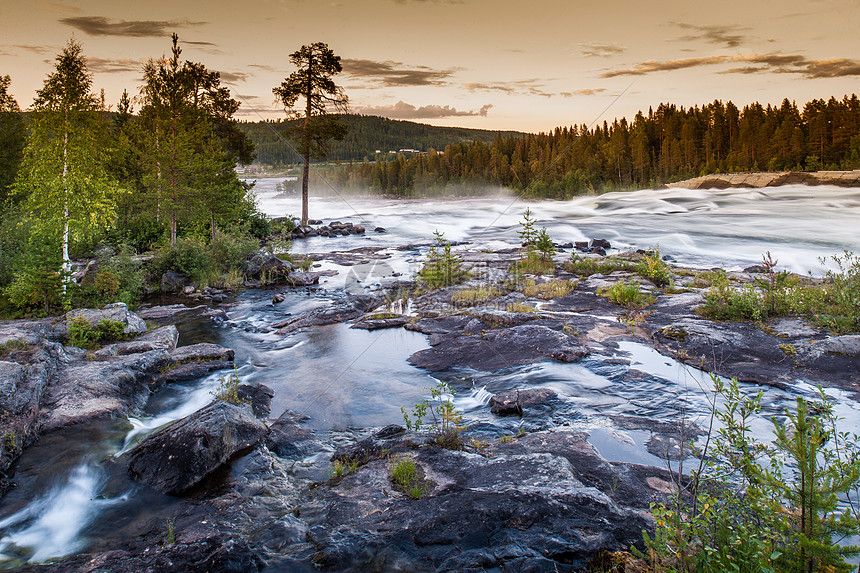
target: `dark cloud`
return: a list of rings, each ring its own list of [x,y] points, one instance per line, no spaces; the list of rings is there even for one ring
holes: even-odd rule
[[[266,65],[254,64],[250,64],[246,67],[258,69],[268,72],[275,72],[277,71],[274,67]]]
[[[94,36],[152,37],[162,37],[167,35],[176,28],[201,25],[206,22],[174,21],[161,21],[147,20],[129,21],[121,20],[111,21],[104,17],[94,16],[60,18],[61,23],[71,26],[87,34]]]
[[[597,95],[606,92],[607,90],[603,88],[598,88],[590,89],[582,89],[574,90],[570,92],[562,92],[561,95],[565,97],[572,97],[576,95],[586,96]]]
[[[352,76],[371,79],[385,86],[410,86],[445,85],[448,78],[454,73],[454,69],[445,69],[439,70],[424,66],[417,66],[413,68],[405,68],[403,63],[391,61],[378,61],[362,59],[343,59],[341,63],[345,72]]]
[[[418,107],[399,100],[396,104],[388,106],[373,106],[354,108],[353,112],[368,115],[376,115],[396,119],[427,119],[451,117],[476,116],[486,116],[492,105],[488,104],[483,106],[478,110],[467,110],[461,111],[449,106],[430,105]]]
[[[228,84],[234,84],[240,82],[244,82],[248,80],[253,74],[242,72],[229,72],[221,71],[220,76],[223,81]]]
[[[471,92],[480,91],[500,91],[506,93],[514,93],[515,89],[511,85],[503,83],[490,83],[492,84],[477,82],[463,84],[465,88]]]
[[[619,55],[625,52],[626,48],[618,46],[606,44],[580,44],[580,51],[583,56],[588,57],[610,57],[615,55]]]
[[[182,44],[192,45],[197,46],[205,46],[203,47],[209,46],[213,47],[217,45],[215,44],[210,42],[198,41],[194,41],[182,40]]]
[[[97,73],[116,73],[141,72],[143,65],[143,61],[130,58],[114,59],[106,59],[95,57],[87,57],[87,65],[90,71]]]
[[[743,44],[747,38],[738,32],[748,32],[749,28],[741,26],[732,26],[708,25],[702,26],[677,22],[672,22],[672,24],[682,29],[692,31],[694,33],[680,37],[677,41],[697,41],[701,40],[710,43],[724,45],[727,47],[734,48]]]
[[[628,75],[645,75],[650,73],[711,66],[730,63],[745,64],[719,73],[739,73],[743,74],[767,72],[793,74],[797,74],[809,79],[860,76],[860,61],[846,59],[812,60],[800,55],[784,54],[754,54],[744,55],[738,54],[663,61],[648,61],[639,63],[631,68],[607,71],[600,77],[609,78]]]

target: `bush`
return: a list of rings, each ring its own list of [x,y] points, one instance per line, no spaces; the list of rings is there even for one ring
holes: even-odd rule
[[[134,250],[130,245],[120,244],[116,248],[108,247],[102,247],[97,251],[96,272],[95,278],[89,281],[85,278],[81,285],[70,291],[72,306],[77,307],[100,307],[106,304],[116,302],[123,302],[130,306],[136,305],[144,291],[144,273],[141,264],[133,259]]]
[[[444,239],[444,234],[435,230],[434,235],[435,243],[428,252],[427,259],[418,274],[419,281],[428,288],[433,289],[441,288],[458,284],[468,278],[469,273],[461,268],[461,258],[452,251],[450,242]]]
[[[67,275],[62,269],[62,260],[58,238],[49,233],[34,229],[30,234],[27,247],[20,255],[15,264],[16,269],[14,281],[3,291],[14,308],[24,312],[37,312],[44,315],[65,308],[64,284],[67,280]]]
[[[415,405],[412,409],[412,417],[403,406],[401,410],[407,429],[417,431],[421,428],[424,418],[428,412],[433,419],[429,429],[435,434],[434,442],[442,448],[459,450],[463,445],[459,435],[462,430],[462,415],[453,405],[454,392],[447,383],[439,381],[437,386],[430,388],[431,400],[423,400]]]
[[[175,245],[163,247],[157,254],[154,265],[159,274],[171,270],[180,273],[198,283],[206,283],[214,275],[215,267],[212,251],[201,238],[194,237],[177,238]]]
[[[756,321],[764,319],[767,315],[762,294],[752,285],[737,287],[731,286],[729,279],[724,271],[719,271],[711,275],[712,287],[704,294],[704,303],[699,307],[698,311],[701,315],[713,320],[725,320],[729,321],[752,320]]]
[[[860,258],[847,250],[842,255],[833,255],[830,260],[837,265],[835,269],[828,269],[824,278],[824,283],[817,289],[808,290],[805,294],[806,298],[802,308],[819,325],[837,332],[860,332]],[[827,260],[822,258],[821,263],[826,264]]]
[[[231,234],[216,230],[214,239],[210,245],[213,261],[217,271],[221,273],[227,273],[240,269],[245,261],[259,249],[259,241],[253,237],[242,233]]]
[[[628,282],[624,283],[617,283],[608,288],[599,289],[597,295],[606,296],[611,301],[616,304],[631,309],[641,309],[653,303],[655,298],[652,295],[642,292],[638,283],[634,282]]]
[[[424,492],[424,489],[418,466],[412,457],[402,457],[392,463],[389,474],[389,478],[395,489],[408,495],[414,499],[419,499]]]
[[[655,286],[662,287],[670,285],[671,281],[671,269],[661,257],[659,249],[656,248],[644,254],[642,259],[636,266],[636,272],[641,276],[652,282]]]
[[[502,296],[503,292],[494,286],[490,285],[459,290],[452,295],[451,302],[454,307],[467,307],[482,304],[496,299]]]
[[[606,275],[616,271],[636,271],[636,264],[630,261],[614,257],[586,257],[574,252],[571,256],[571,260],[564,263],[565,270],[572,273],[585,276],[589,276],[593,274],[601,274]]]
[[[98,325],[94,326],[84,317],[79,316],[71,319],[68,325],[68,340],[71,345],[81,348],[90,349],[98,347],[100,343],[117,341],[125,338],[125,325],[123,322],[106,319],[99,320]]]
[[[815,403],[798,396],[794,412],[786,411],[781,419],[773,418],[774,441],[768,445],[751,438],[751,422],[761,409],[762,391],[753,396],[742,395],[737,380],[726,383],[712,375],[716,391],[725,401],[725,407],[712,413],[719,426],[711,448],[700,452],[701,464],[688,483],[687,498],[680,491],[670,504],[651,504],[657,527],[653,538],[644,534],[649,556],[656,570],[714,572],[851,571],[857,568],[846,563],[845,558],[860,554],[860,547],[841,544],[844,540],[860,533],[860,509],[856,495],[860,486],[860,448],[857,436],[839,432],[832,402],[819,389],[819,399]],[[840,508],[840,498],[848,502]]]

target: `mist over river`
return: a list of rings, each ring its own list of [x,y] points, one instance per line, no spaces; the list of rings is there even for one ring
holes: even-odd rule
[[[336,239],[337,250],[361,246],[429,242],[435,229],[443,232],[450,241],[469,241],[471,250],[516,242],[519,223],[527,206],[557,244],[604,237],[617,249],[659,247],[662,252],[684,265],[733,269],[758,263],[766,250],[779,260],[780,267],[799,273],[823,271],[818,258],[860,249],[860,188],[797,185],[758,189],[652,189],[579,197],[566,201],[530,201],[503,194],[491,197],[472,198],[391,200],[368,196],[330,194],[323,198],[311,197],[310,216],[317,219],[362,222],[371,229],[380,225],[388,231],[386,235]],[[301,215],[300,195],[279,195],[275,187],[280,179],[259,179],[255,188],[261,210],[270,216]],[[294,245],[297,252],[312,252],[333,248],[326,238],[314,238]]]
[[[670,189],[612,193],[563,201],[527,202],[504,194],[481,198],[396,200],[357,195],[310,197],[310,216],[328,223],[337,220],[366,226],[366,234],[330,238],[316,237],[293,242],[294,253],[321,253],[382,246],[389,258],[367,264],[347,265],[325,260],[318,269],[338,272],[321,280],[319,289],[286,289],[284,303],[272,305],[272,290],[246,290],[224,307],[229,318],[217,324],[205,316],[180,322],[180,345],[211,341],[235,350],[236,371],[244,383],[261,383],[273,388],[272,418],[288,409],[309,416],[308,425],[334,443],[360,435],[368,428],[402,422],[401,408],[428,396],[428,387],[443,379],[456,390],[455,403],[468,424],[481,425],[491,432],[541,429],[563,423],[590,432],[590,441],[607,460],[666,466],[664,461],[646,451],[647,430],[620,432],[605,421],[609,415],[641,416],[669,422],[683,416],[700,423],[708,414],[711,381],[699,371],[637,343],[621,343],[614,355],[594,354],[573,365],[550,361],[487,372],[460,369],[433,375],[408,363],[409,355],[428,347],[427,336],[400,328],[370,332],[339,324],[310,328],[288,335],[275,334],[271,326],[290,316],[330,303],[343,295],[414,277],[436,229],[458,244],[454,250],[504,249],[517,246],[519,223],[527,206],[557,244],[605,238],[618,250],[655,247],[680,265],[737,269],[759,263],[767,250],[780,262],[777,268],[818,275],[825,272],[819,258],[860,249],[860,190],[823,186],[788,186],[776,188],[711,190]],[[53,432],[24,452],[14,469],[17,486],[0,501],[0,566],[15,570],[27,562],[113,547],[165,523],[180,501],[132,482],[115,457],[152,431],[207,404],[225,371],[189,382],[170,385],[152,396],[142,416],[129,420],[103,420]],[[566,406],[552,420],[493,416],[486,405],[491,394],[526,386],[539,386],[553,389]],[[255,188],[260,209],[272,218],[301,213],[300,196],[278,194],[279,178],[258,179]],[[800,394],[814,396],[814,387],[801,382],[789,390],[765,387],[764,406],[767,414],[780,414]],[[845,391],[828,389],[846,423],[842,430],[860,431],[860,405]],[[290,470],[301,478],[322,479],[328,470],[329,450],[308,458]],[[634,367],[648,376],[635,384],[620,381],[618,371]],[[771,423],[763,418],[753,424],[760,436],[768,433]]]

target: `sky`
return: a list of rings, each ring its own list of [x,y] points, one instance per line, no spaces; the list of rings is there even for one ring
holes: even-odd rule
[[[727,0],[704,2],[697,0],[589,0],[246,0],[242,2],[171,0],[0,0],[0,75],[11,75],[11,92],[23,109],[29,107],[62,48],[71,37],[82,44],[96,90],[104,89],[107,103],[116,105],[124,88],[137,95],[143,62],[169,53],[171,32],[178,33],[185,58],[221,72],[222,81],[242,104],[236,118],[252,121],[285,117],[271,90],[294,70],[288,56],[306,43],[325,42],[342,59],[343,71],[335,79],[346,91],[352,112],[441,125],[535,132],[632,116],[664,101],[686,107],[729,99],[741,106],[754,102],[779,104],[785,97],[801,105],[810,100],[860,92],[860,0]]]

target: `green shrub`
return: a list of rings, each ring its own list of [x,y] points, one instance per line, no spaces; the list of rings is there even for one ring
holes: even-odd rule
[[[242,233],[226,233],[216,229],[214,240],[210,245],[214,266],[218,272],[224,274],[241,269],[243,263],[259,249],[259,241],[252,236]]]
[[[413,458],[407,456],[398,459],[392,462],[389,474],[389,478],[395,489],[408,495],[414,499],[420,498],[424,491],[422,482],[417,465]]]
[[[418,402],[412,409],[412,415],[402,406],[401,410],[407,429],[417,431],[421,428],[425,416],[429,413],[433,420],[429,426],[434,435],[434,442],[441,447],[458,450],[462,448],[462,442],[460,438],[460,432],[464,429],[461,425],[463,421],[462,414],[454,407],[453,400],[454,392],[447,383],[439,381],[436,386],[430,388],[431,399]]]
[[[521,292],[528,298],[538,298],[548,300],[565,296],[575,289],[577,285],[577,281],[561,280],[551,280],[537,284],[535,280],[528,279],[522,286]]]
[[[212,250],[202,239],[195,237],[177,238],[175,245],[163,247],[158,253],[155,262],[155,268],[161,273],[172,270],[185,276],[198,283],[205,283],[213,276],[215,269]]]
[[[96,348],[100,343],[117,341],[126,338],[125,329],[126,325],[120,321],[115,321],[108,319],[103,319],[99,321],[98,325],[92,325],[87,319],[82,316],[77,316],[68,321],[68,340],[71,345],[81,348],[90,349]]]
[[[33,229],[28,239],[27,248],[20,255],[15,264],[15,279],[4,291],[13,307],[23,312],[37,312],[43,315],[62,309],[66,304],[64,284],[68,279],[68,274],[63,271],[59,237],[50,232],[38,229]]]
[[[631,309],[640,309],[646,307],[654,302],[654,297],[647,293],[641,292],[639,283],[633,282],[627,282],[623,283],[617,283],[608,288],[599,289],[597,294],[606,297],[615,304]]]
[[[801,308],[819,325],[837,332],[860,332],[860,257],[846,250],[843,255],[833,255],[830,260],[836,264],[836,269],[828,269],[823,282],[818,288],[806,290]],[[821,263],[826,264],[827,260],[822,258]]]
[[[728,277],[724,271],[719,271],[711,276],[712,286],[704,295],[704,303],[699,307],[698,311],[701,315],[713,320],[725,320],[729,321],[750,320],[763,320],[767,315],[763,297],[759,290],[752,285],[748,285],[736,287],[731,285]]]
[[[741,393],[737,380],[726,383],[712,375],[716,392],[724,399],[725,405],[712,413],[717,430],[700,453],[700,465],[686,485],[686,495],[680,491],[669,504],[651,504],[656,524],[654,536],[644,535],[649,557],[656,571],[739,572],[784,572],[851,571],[857,568],[844,560],[860,553],[860,547],[844,544],[845,540],[860,533],[858,498],[860,483],[860,448],[857,436],[838,431],[833,404],[819,389],[819,399],[812,403],[801,397],[797,398],[794,412],[786,411],[781,419],[773,418],[774,441],[768,444],[756,441],[751,434],[751,423],[761,410],[762,391],[751,397]]]
[[[467,307],[482,304],[501,297],[504,293],[499,289],[492,285],[486,285],[473,288],[459,290],[452,295],[451,304],[457,307]]]
[[[661,257],[659,248],[655,248],[644,254],[641,260],[636,266],[636,272],[641,276],[652,282],[655,286],[662,287],[670,285],[671,281],[671,269]]]
[[[444,234],[436,230],[434,234],[435,244],[431,246],[424,264],[418,274],[419,281],[428,288],[436,289],[454,285],[464,281],[470,274],[461,267],[461,258],[452,251],[450,242],[444,239]]]
[[[572,273],[584,276],[589,276],[595,274],[601,274],[606,275],[616,271],[636,271],[636,263],[616,257],[586,257],[575,252],[571,254],[571,260],[564,263],[565,270]]]
[[[233,372],[226,376],[221,378],[218,388],[212,392],[216,399],[236,405],[241,405],[249,402],[245,399],[240,398],[238,392],[241,379],[237,371],[234,366]]]

